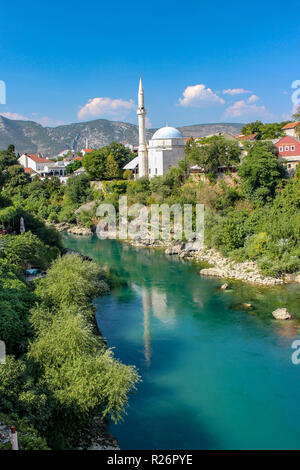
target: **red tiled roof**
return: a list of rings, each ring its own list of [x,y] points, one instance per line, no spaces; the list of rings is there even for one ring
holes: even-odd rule
[[[31,168],[27,167],[25,169],[24,167],[24,172],[30,174],[31,174],[35,171]]]
[[[287,124],[282,128],[283,130],[288,129],[293,129],[299,125],[300,123],[300,121],[294,121],[296,122],[291,122]]]
[[[37,163],[49,163],[49,160],[41,157],[39,155],[35,154],[24,154],[26,155],[30,158]]]
[[[289,136],[285,136],[281,138],[274,144],[277,146],[279,146],[285,144],[299,144],[300,142],[300,140],[294,137]]]
[[[86,153],[92,152],[94,150],[92,149],[88,148],[90,149],[82,149],[82,151],[84,151]]]
[[[82,159],[82,157],[78,156],[73,159],[75,161],[81,161]]]
[[[237,136],[233,136],[235,137],[239,140],[254,140],[257,134],[255,132],[254,134],[248,135],[244,135],[242,134]]]

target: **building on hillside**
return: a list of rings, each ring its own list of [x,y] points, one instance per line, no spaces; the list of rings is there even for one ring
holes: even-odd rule
[[[66,149],[64,150],[58,154],[58,157],[64,157],[68,154],[71,153],[72,155],[72,151],[70,149]]]
[[[28,174],[31,178],[35,177],[36,176],[39,178],[41,178],[40,174],[36,171],[29,167],[24,167],[24,173]]]
[[[139,135],[138,160],[135,158],[124,167],[124,170],[128,169],[134,172],[134,176],[151,178],[155,176],[159,176],[164,174],[173,166],[177,165],[180,160],[184,158],[184,137],[178,129],[167,126],[157,130],[152,137],[148,144],[146,140],[146,111],[144,103],[144,93],[142,80],[140,76],[138,96],[138,106],[137,113],[138,117]]]
[[[172,167],[178,164],[178,162],[184,158],[184,137],[178,129],[167,126],[156,131],[149,142],[148,149],[148,171],[149,177],[160,176],[164,174]]]
[[[218,137],[222,137],[227,140],[234,141],[238,141],[238,137],[234,135],[227,132],[216,132],[218,133],[214,133],[204,136],[205,138]],[[201,140],[201,137],[200,138]]]
[[[83,157],[84,155],[93,151],[93,149],[88,148],[84,148],[86,149],[83,149],[80,151],[82,154]]]
[[[124,141],[120,143],[125,146],[124,147],[128,148],[131,152],[135,152],[133,151],[137,150],[134,145],[131,144],[125,141]]]
[[[242,134],[238,135],[233,136],[239,141],[254,141],[256,139],[257,133],[252,133],[254,134],[246,135]]]
[[[71,176],[78,176],[84,174],[86,174],[86,171],[84,167],[81,167],[79,168],[72,173]]]
[[[66,154],[63,159],[63,160],[65,163],[69,163],[73,161],[74,157],[74,153],[73,153],[69,152],[71,153]]]
[[[230,185],[233,183],[234,179],[239,178],[237,172],[237,166],[219,166],[217,172],[216,177],[218,181],[223,180]],[[194,165],[189,168],[189,174],[190,178],[194,181],[210,182],[209,172],[205,166],[201,165]]]
[[[129,170],[132,172],[134,180],[138,178],[139,158],[138,156],[136,157],[123,167],[124,170]]]
[[[42,180],[46,177],[56,176],[60,178],[65,176],[65,164],[63,161],[59,161],[55,162],[49,159],[43,158],[36,154],[31,154],[23,153],[18,160],[23,167],[25,171],[32,174],[31,170],[37,173]]]
[[[300,140],[297,139],[288,135],[278,140],[275,144],[278,150],[279,155],[283,162],[285,164],[290,175],[293,175],[297,166],[300,161]]]
[[[45,165],[53,163],[51,161],[51,160],[44,158],[37,154],[31,154],[23,153],[18,160],[21,165],[25,168],[30,168],[40,174],[44,171]]]
[[[285,125],[282,129],[285,133],[288,136],[293,137],[297,137],[296,132],[296,128],[299,124],[300,126],[300,121],[294,121],[296,122],[291,122]]]

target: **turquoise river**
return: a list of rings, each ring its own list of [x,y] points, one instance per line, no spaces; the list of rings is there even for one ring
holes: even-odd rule
[[[300,366],[292,363],[292,342],[300,337],[300,286],[291,285],[274,288],[264,288],[234,282],[226,292],[219,289],[223,281],[201,277],[197,265],[167,256],[161,251],[134,248],[116,241],[69,237],[64,236],[65,245],[87,255],[110,271],[111,275],[126,281],[127,285],[115,288],[111,294],[95,300],[98,324],[115,356],[127,364],[134,364],[143,378],[136,392],[130,396],[128,413],[122,423],[110,426],[110,431],[118,440],[121,449],[300,449]],[[278,323],[270,313],[279,306],[286,306],[297,319]],[[244,302],[253,304],[253,310],[242,307]]]

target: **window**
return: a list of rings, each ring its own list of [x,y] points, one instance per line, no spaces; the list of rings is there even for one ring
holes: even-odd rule
[[[292,165],[290,164],[287,165],[289,170],[290,169],[292,168]]]
[[[283,150],[283,146],[280,146],[279,149],[280,152],[284,151]]]
[[[289,151],[289,146],[286,145],[285,147],[285,151]]]
[[[290,149],[291,151],[295,151],[295,145],[292,145]]]
[[[157,176],[158,172],[157,168],[155,168],[155,169],[155,173]]]

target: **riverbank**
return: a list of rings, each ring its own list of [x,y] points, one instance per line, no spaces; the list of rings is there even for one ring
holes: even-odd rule
[[[300,273],[286,274],[282,274],[282,276],[277,278],[268,276],[263,276],[260,272],[256,262],[251,260],[238,263],[230,259],[225,257],[216,249],[207,247],[201,248],[198,242],[193,240],[186,243],[179,241],[169,241],[145,239],[135,238],[137,239],[125,240],[125,242],[136,247],[160,248],[165,250],[165,254],[171,256],[175,255],[183,259],[194,261],[201,263],[206,262],[209,266],[200,270],[199,274],[202,276],[209,276],[226,279],[233,279],[265,286],[272,286],[284,284],[290,282],[300,283]],[[73,235],[88,236],[92,236],[94,232],[93,230],[80,225],[73,225],[66,223],[55,224],[55,228],[60,232],[65,232]]]
[[[165,254],[171,256],[178,256],[182,259],[185,259],[201,263],[205,262],[211,266],[202,268],[199,273],[202,276],[208,276],[226,279],[233,279],[265,286],[272,286],[284,284],[288,282],[296,282],[300,283],[300,273],[290,274],[284,274],[279,278],[264,276],[261,274],[255,261],[248,261],[237,263],[225,257],[215,249],[206,247],[200,248],[198,241],[190,241],[186,243],[179,241],[168,242],[157,240],[156,241],[136,239],[128,241],[132,246],[139,247],[161,248],[165,250]]]
[[[216,278],[198,275],[200,268],[197,263],[181,261],[179,257],[165,255],[164,249],[140,249],[118,241],[66,235],[64,239],[66,246],[90,257],[118,278],[126,278],[127,282],[112,290],[111,294],[95,300],[97,321],[108,344],[122,362],[135,364],[142,378],[138,391],[131,396],[125,422],[110,424],[109,432],[118,439],[120,449],[201,448],[210,449],[276,447],[299,447],[299,429],[290,418],[297,409],[297,383],[299,377],[296,366],[291,363],[291,343],[299,337],[299,285],[266,287],[239,281],[228,282],[229,287],[225,292],[219,288],[223,282]],[[288,321],[276,321],[271,312],[285,306],[295,319]],[[285,433],[272,434],[273,428],[285,428]]]

